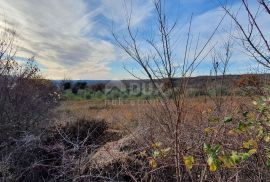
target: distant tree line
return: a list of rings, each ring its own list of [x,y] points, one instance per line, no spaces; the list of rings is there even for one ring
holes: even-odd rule
[[[70,88],[73,94],[78,94],[78,91],[81,90],[90,89],[95,92],[99,91],[104,92],[105,88],[105,84],[101,83],[98,83],[90,86],[86,83],[88,82],[82,81],[78,81],[74,83],[70,80],[65,80],[61,83],[61,87],[64,91],[66,90],[70,90]]]

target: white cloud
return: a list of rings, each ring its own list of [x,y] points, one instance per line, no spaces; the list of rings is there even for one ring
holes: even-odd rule
[[[122,25],[126,25],[127,17],[131,14],[132,18],[131,21],[131,25],[133,26],[137,25],[150,15],[152,10],[153,10],[153,2],[150,0],[101,0],[101,11],[103,15],[107,18],[111,20],[115,23]]]
[[[1,17],[1,26],[6,26],[14,28],[19,35],[19,51],[17,56],[24,57],[30,57],[34,55],[39,63],[42,67],[45,75],[49,78],[57,79],[61,79],[66,75],[74,79],[103,79],[110,78],[110,69],[109,64],[117,58],[118,54],[115,50],[115,46],[107,40],[102,39],[96,36],[109,27],[104,27],[103,23],[96,21],[97,17],[102,15],[108,18],[112,18],[116,21],[120,21],[122,15],[119,11],[123,9],[119,0],[115,4],[105,0],[99,2],[95,2],[96,0],[89,1],[79,0],[67,0],[63,1],[59,0],[8,0],[0,0],[2,16]],[[140,23],[146,14],[138,14],[135,23]],[[109,10],[116,11],[113,17]],[[144,13],[148,13],[149,9],[146,8]],[[6,25],[2,24],[4,19],[7,23]],[[136,8],[140,7],[136,4]]]
[[[153,34],[157,32],[151,30],[152,25],[156,23],[152,19],[144,25],[146,19],[152,17],[153,9],[152,0],[64,0],[0,0],[1,8],[0,27],[4,27],[3,20],[6,20],[8,26],[16,29],[19,34],[19,43],[20,49],[17,56],[24,57],[30,57],[34,55],[44,71],[46,77],[56,79],[61,79],[65,76],[75,79],[109,79],[113,77],[110,65],[114,61],[123,57],[122,53],[110,42],[110,30],[112,23],[116,26],[117,31],[121,32],[126,24],[125,19],[126,15],[131,11],[131,2],[132,4],[132,25],[136,30],[139,26],[140,31],[144,32],[144,29],[149,29]],[[193,18],[193,31],[194,35],[200,33],[202,43],[208,37],[224,13],[220,8],[216,8]],[[227,17],[222,24],[222,28],[214,38],[212,43],[218,42],[220,43],[226,39],[226,34],[222,31],[231,24],[231,20]],[[180,37],[177,48],[177,52],[183,53],[186,27],[183,28],[175,33]],[[237,63],[244,63],[248,58],[236,48],[234,54],[233,61]],[[260,23],[266,32],[270,30],[270,18],[261,15]],[[245,19],[242,10],[239,15],[240,20]],[[238,4],[234,4],[232,9],[237,9]],[[196,0],[191,0],[197,3],[202,1]],[[184,0],[183,3],[189,3],[189,1]],[[251,6],[256,10],[256,6]],[[266,35],[270,36],[270,32]]]
[[[194,36],[200,34],[200,48],[205,43],[212,33],[225,13],[221,7],[217,7],[198,16],[194,17],[192,24],[192,32]],[[238,39],[233,39],[234,42],[230,69],[231,73],[244,73],[250,71],[248,68],[257,66],[257,62],[245,53],[245,51],[242,46],[239,45],[241,44]],[[208,50],[214,46],[217,50],[228,40],[230,28],[231,30],[231,34],[235,37],[239,37],[239,32],[235,24],[227,14],[220,27],[215,35],[212,40],[207,49]],[[268,40],[270,40],[270,22],[269,15],[263,12],[257,18],[259,26],[260,25]],[[240,22],[241,22],[245,29],[247,29],[248,20],[246,12],[242,7],[238,13],[238,18]],[[209,55],[205,60],[202,65],[201,74],[208,73],[211,68],[211,58]],[[250,5],[252,12],[256,12],[259,4],[255,1],[251,2],[250,1]],[[240,5],[240,3],[235,3],[237,4],[232,5],[231,10],[233,12],[238,12]],[[186,39],[182,39],[177,48],[178,48],[182,54],[184,51],[184,47],[180,44]],[[187,35],[188,24],[183,30],[182,35]],[[194,52],[194,46],[191,50],[191,52]],[[208,71],[206,66],[208,63]]]

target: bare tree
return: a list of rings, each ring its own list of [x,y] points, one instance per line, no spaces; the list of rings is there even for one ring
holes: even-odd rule
[[[215,34],[225,16],[223,16],[214,30],[207,40],[202,43],[199,35],[194,42],[192,31],[192,16],[190,19],[186,36],[186,41],[184,45],[185,48],[182,56],[182,60],[176,60],[174,56],[176,53],[174,32],[178,31],[177,26],[177,21],[170,24],[168,17],[165,11],[165,1],[159,0],[154,0],[153,3],[158,27],[158,35],[157,37],[144,40],[144,47],[148,47],[148,50],[142,50],[141,45],[142,44],[137,36],[137,31],[132,30],[131,21],[131,13],[127,19],[127,23],[126,36],[121,36],[113,31],[113,35],[117,43],[129,56],[133,60],[138,64],[142,72],[152,83],[155,89],[157,89],[161,96],[159,101],[164,115],[168,118],[164,121],[159,118],[159,123],[164,132],[166,132],[173,140],[173,146],[174,152],[176,177],[177,181],[181,181],[181,171],[180,162],[183,158],[184,152],[185,151],[184,146],[180,146],[180,140],[181,136],[180,129],[186,118],[186,113],[184,112],[186,101],[186,92],[189,78],[198,66],[213,49],[210,45],[210,42]],[[171,86],[171,98],[167,98],[166,95],[159,85],[165,81],[169,81]],[[142,79],[132,71],[128,70],[135,78]],[[154,106],[153,108],[154,112],[158,112]],[[194,51],[191,51],[193,47]]]
[[[209,94],[209,95],[213,100],[215,104],[216,110],[221,113],[222,105],[224,102],[226,94],[224,90],[226,85],[225,84],[226,76],[231,57],[232,57],[232,53],[233,43],[231,38],[229,38],[222,46],[220,50],[217,50],[213,51],[212,58],[212,68],[211,73],[214,74],[210,76],[214,76],[214,91],[213,95]]]
[[[250,56],[252,57],[259,63],[266,67],[270,68],[270,46],[267,35],[269,33],[263,28],[263,24],[260,22],[259,18],[262,14],[266,16],[270,17],[269,5],[269,1],[263,0],[257,0],[258,9],[253,10],[251,6],[247,0],[241,0],[241,8],[236,12],[234,12],[225,5],[222,6],[225,11],[232,19],[235,23],[237,27],[240,35],[236,38],[241,40],[242,45]],[[243,22],[238,16],[240,11],[245,13],[246,18],[245,21],[247,20],[247,24]]]

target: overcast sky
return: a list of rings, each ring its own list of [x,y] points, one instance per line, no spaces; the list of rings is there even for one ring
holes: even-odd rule
[[[25,58],[35,56],[38,64],[46,77],[52,79],[61,79],[65,78],[78,79],[125,79],[132,78],[123,67],[123,64],[131,68],[136,65],[114,44],[111,33],[112,27],[116,32],[121,33],[125,28],[125,18],[127,14],[131,10],[130,6],[131,0],[26,0],[0,0],[1,13],[1,24],[6,21],[5,25],[15,29],[19,35],[17,43],[19,47],[17,56],[20,60],[24,60]],[[194,35],[199,34],[203,37],[209,36],[216,25],[224,14],[216,0],[166,0],[166,6],[168,9],[168,16],[172,17],[171,20],[178,19],[178,33],[183,31],[183,36],[189,19],[192,13],[194,14],[193,29]],[[139,30],[142,39],[151,32],[155,24],[153,6],[151,0],[132,0],[132,28]],[[248,59],[241,51],[241,49],[236,47],[233,53],[233,59],[230,69],[230,73],[242,73],[247,71],[256,64]],[[210,69],[210,59],[206,59],[199,67],[195,75],[208,74]],[[226,18],[217,34],[224,37],[224,30],[228,28],[231,24],[230,18]],[[175,47],[175,52],[182,52],[181,42],[184,36],[179,38],[179,45]],[[239,0],[234,0],[230,7],[235,10],[239,5]],[[266,28],[270,26],[270,20],[263,17],[261,18]],[[213,40],[213,44],[225,40],[216,36]],[[255,0],[250,0],[251,4],[255,4]],[[181,59],[180,54],[175,57]]]

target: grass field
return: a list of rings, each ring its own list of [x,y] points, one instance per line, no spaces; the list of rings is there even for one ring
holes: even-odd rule
[[[111,100],[94,99],[90,100],[77,100],[63,101],[60,105],[56,110],[57,112],[66,113],[74,117],[78,118],[91,119],[93,118],[106,120],[110,125],[111,128],[116,129],[120,129],[125,130],[126,127],[136,128],[140,119],[145,116],[146,113],[158,107],[160,101],[156,100],[145,100],[125,99]],[[187,117],[191,118],[199,117],[204,113],[211,110],[212,111],[215,106],[213,99],[202,97],[197,97],[195,98],[188,98],[186,107]],[[224,114],[232,112],[235,113],[239,112],[240,109],[248,106],[251,102],[251,98],[247,97],[224,97]]]

